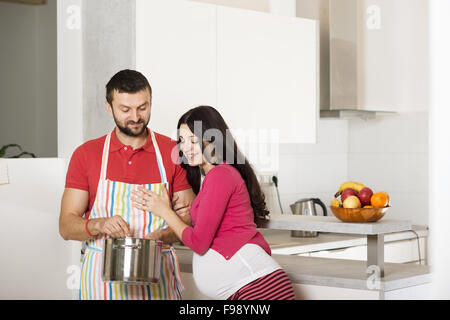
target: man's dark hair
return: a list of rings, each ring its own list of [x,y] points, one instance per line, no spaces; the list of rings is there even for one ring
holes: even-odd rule
[[[112,108],[113,96],[115,89],[120,93],[135,93],[143,90],[148,89],[152,96],[152,89],[147,79],[144,75],[137,71],[127,69],[119,72],[113,76],[106,86],[106,99]]]

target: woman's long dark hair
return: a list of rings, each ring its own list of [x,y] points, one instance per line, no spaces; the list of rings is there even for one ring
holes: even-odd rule
[[[219,112],[214,108],[210,106],[200,106],[186,112],[180,119],[177,126],[179,135],[181,125],[187,125],[194,135],[198,138],[200,142],[207,142],[213,145],[213,150],[217,164],[225,162],[237,169],[245,182],[248,190],[257,225],[262,221],[266,219],[269,212],[266,207],[265,198],[253,169],[246,158],[239,149],[232,135],[228,126]],[[186,170],[188,181],[192,187],[195,194],[200,191],[201,179],[201,171],[200,167],[191,167],[180,151],[180,156],[182,157],[181,166]],[[205,151],[205,143],[200,143],[201,149],[208,161],[208,156]],[[180,138],[178,135],[178,143],[180,144]]]

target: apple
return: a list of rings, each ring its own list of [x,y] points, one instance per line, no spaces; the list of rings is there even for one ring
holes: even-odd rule
[[[357,196],[357,194],[356,190],[355,190],[351,188],[346,188],[348,189],[344,189],[341,195],[341,201],[343,202],[350,196]]]
[[[363,206],[370,205],[371,203],[371,198],[373,194],[373,192],[370,188],[364,187],[366,188],[361,189],[357,196],[359,196],[358,197],[360,201]]]
[[[348,196],[343,203],[343,207],[346,208],[361,208],[361,203],[358,197],[356,196]]]

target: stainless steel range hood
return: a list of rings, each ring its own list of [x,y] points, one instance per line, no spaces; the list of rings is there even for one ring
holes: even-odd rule
[[[338,110],[336,109],[332,110],[320,109],[320,118],[334,118],[346,120],[353,119],[357,119],[368,120],[375,119],[377,115],[382,114],[394,114],[394,112],[365,110],[351,109],[342,109]]]
[[[322,32],[323,37],[328,33],[328,47],[323,45],[323,38],[321,43],[322,50],[328,50],[328,61],[322,60],[327,57],[322,51],[321,66],[326,68],[329,60],[329,73],[328,77],[329,89],[329,102],[324,100],[321,104],[320,118],[327,118],[350,119],[362,119],[367,120],[376,118],[377,114],[394,114],[394,112],[379,111],[366,105],[363,92],[360,87],[364,80],[365,72],[370,72],[370,70],[363,70],[364,53],[360,51],[365,39],[365,8],[363,3],[358,0],[323,0],[321,3],[320,13],[321,15],[320,19],[328,22],[328,26],[321,21],[321,27],[328,28],[328,32]],[[322,83],[322,90],[326,84]],[[321,76],[324,77],[324,72],[321,72]]]

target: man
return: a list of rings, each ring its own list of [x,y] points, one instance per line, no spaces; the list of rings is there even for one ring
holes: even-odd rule
[[[161,273],[161,279],[158,284],[141,285],[121,284],[101,281],[102,252],[103,240],[107,237],[119,238],[128,237],[161,240],[167,245],[179,240],[171,230],[167,228],[164,221],[150,213],[133,208],[131,201],[131,191],[142,185],[154,191],[161,191],[164,184],[169,191],[174,208],[183,220],[190,224],[189,207],[195,196],[186,178],[186,174],[179,164],[173,162],[172,152],[176,151],[176,142],[167,137],[153,132],[147,128],[150,119],[152,103],[152,89],[146,78],[141,73],[131,70],[123,70],[116,74],[106,86],[106,109],[113,117],[117,127],[106,136],[87,142],[76,149],[72,156],[66,178],[66,188],[62,199],[59,226],[61,236],[66,240],[76,240],[85,242],[86,249],[84,254],[81,275],[80,299],[134,300],[147,299],[181,299],[182,285],[179,276],[179,267],[175,252],[171,246],[164,246]]]

